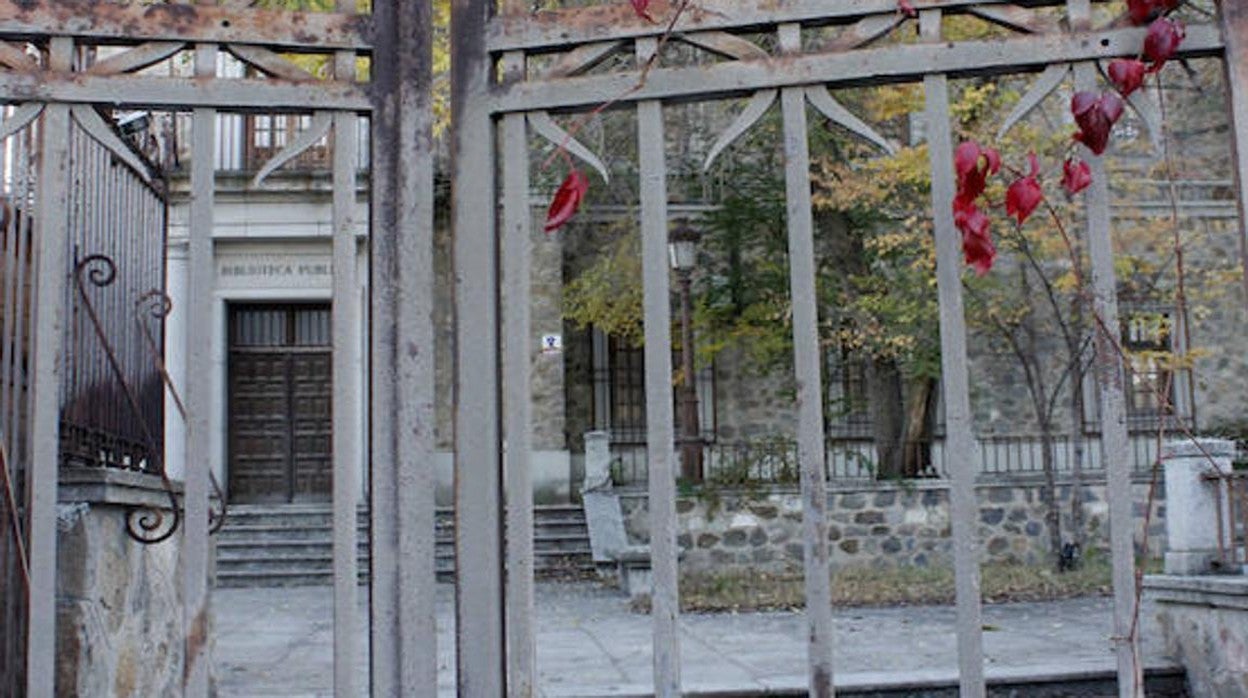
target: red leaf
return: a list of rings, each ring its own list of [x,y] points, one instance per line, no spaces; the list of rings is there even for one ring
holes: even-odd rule
[[[630,0],[632,6],[637,16],[653,23],[655,22],[654,17],[649,13],[648,8],[651,0]]]
[[[1014,217],[1021,226],[1032,214],[1044,198],[1042,188],[1038,180],[1039,166],[1035,153],[1029,154],[1030,174],[1015,181],[1007,190],[1006,203],[1007,215]]]
[[[982,148],[976,141],[965,141],[959,145],[955,151],[955,168],[957,175],[957,192],[958,198],[971,203],[982,194],[986,187],[987,177],[998,172],[1001,166],[1000,156],[994,148]]]
[[[1118,59],[1111,62],[1108,68],[1108,76],[1123,97],[1128,97],[1142,86],[1147,69],[1146,65],[1138,59]]]
[[[1095,155],[1102,155],[1107,148],[1113,125],[1117,122],[1123,113],[1124,103],[1117,94],[1108,93],[1098,96],[1089,92],[1077,92],[1072,99],[1072,113],[1080,130],[1073,138],[1087,146]]]
[[[913,18],[918,16],[918,12],[910,0],[898,0],[898,9],[900,12],[908,17]]]
[[[981,276],[987,273],[993,265],[996,255],[996,249],[990,234],[990,219],[974,205],[960,205],[955,201],[955,224],[963,234],[963,248],[965,261]]]
[[[578,210],[589,185],[588,178],[578,170],[573,169],[567,176],[557,191],[550,205],[544,228],[546,233],[551,233],[566,224]]]
[[[1141,26],[1164,14],[1177,8],[1183,0],[1128,0],[1128,15],[1133,24]]]
[[[1062,181],[1062,185],[1068,196],[1073,197],[1091,185],[1092,181],[1090,166],[1085,162],[1072,159],[1066,159],[1063,168],[1064,173]]]
[[[1185,25],[1180,21],[1165,17],[1161,17],[1150,24],[1145,40],[1143,50],[1144,54],[1153,64],[1149,70],[1153,72],[1159,71],[1167,61],[1173,58],[1186,35]]]

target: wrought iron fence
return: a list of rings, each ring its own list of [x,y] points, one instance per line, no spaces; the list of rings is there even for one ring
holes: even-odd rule
[[[1209,473],[1206,478],[1215,481],[1219,489],[1219,505],[1217,509],[1217,517],[1219,552],[1219,559],[1222,569],[1233,572],[1240,571],[1248,574],[1248,469],[1237,469],[1230,472]]]
[[[166,202],[160,182],[153,179],[153,169],[137,157],[129,163],[77,126],[71,129],[70,149],[69,236],[72,270],[66,338],[66,368],[62,382],[61,419],[61,462],[63,466],[110,467],[162,473],[164,391],[158,362],[163,344],[165,265]]]
[[[24,666],[28,580],[27,532],[29,528],[27,474],[30,445],[26,437],[29,403],[28,349],[30,345],[33,290],[32,263],[32,238],[35,178],[32,167],[35,135],[28,129],[0,142],[0,479],[0,587],[5,591],[0,596],[0,695],[22,695],[24,691]],[[14,109],[4,109],[4,117],[10,118]]]
[[[797,483],[797,446],[793,440],[778,438],[747,442],[705,444],[703,459],[706,479],[713,483],[729,485]],[[998,477],[1039,475],[1044,472],[1043,445],[1041,437],[1033,435],[987,435],[977,438],[975,468],[980,477]],[[829,481],[876,480],[879,472],[876,444],[869,438],[827,439],[825,449]],[[613,481],[620,486],[644,485],[647,476],[646,449],[644,445],[613,443],[611,447]],[[918,478],[946,478],[948,473],[945,440],[937,439],[930,442],[904,444],[908,461],[918,464]],[[1141,433],[1132,437],[1130,454],[1132,469],[1137,473],[1149,472],[1158,457],[1155,435]],[[1059,435],[1052,439],[1054,468],[1060,476],[1069,476],[1076,468],[1078,443],[1071,436]],[[1094,477],[1104,475],[1104,467],[1099,436],[1091,435],[1082,439],[1081,470]]]

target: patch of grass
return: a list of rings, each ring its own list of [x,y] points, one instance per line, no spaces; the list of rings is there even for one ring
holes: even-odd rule
[[[772,610],[795,610],[804,607],[803,579],[800,572],[772,573],[757,571],[735,571],[681,575],[680,590],[682,610],[690,612],[738,612]],[[863,568],[838,570],[832,577],[833,605],[837,607],[928,605],[952,604],[954,600],[954,574],[951,567],[902,567],[887,569]],[[1047,566],[1016,564],[990,564],[982,567],[982,591],[985,603],[1053,600],[1087,596],[1108,595],[1111,591],[1111,565],[1104,555],[1092,555],[1085,558],[1079,569],[1059,574]]]

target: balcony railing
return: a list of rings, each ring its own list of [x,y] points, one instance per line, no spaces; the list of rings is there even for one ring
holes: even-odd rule
[[[276,114],[217,114],[215,168],[218,172],[253,173],[259,170],[313,124],[312,115]],[[160,160],[164,170],[171,172],[185,171],[189,159],[191,136],[191,117],[187,114],[151,114],[150,133],[155,144],[153,157]],[[334,134],[330,132],[284,165],[278,173],[304,173],[329,172],[332,168]],[[370,126],[367,118],[359,117],[355,134],[358,144],[356,171],[365,172],[370,169]]]
[[[796,443],[785,438],[739,443],[708,443],[704,448],[704,476],[709,481],[725,485],[774,484],[797,483],[799,469]],[[1044,471],[1041,439],[1037,435],[987,436],[979,438],[974,456],[976,472],[984,477],[1041,475]],[[829,481],[876,480],[878,470],[875,443],[869,439],[829,439],[825,444]],[[619,486],[644,486],[647,476],[647,457],[645,444],[613,444],[611,448],[613,481]],[[923,477],[944,478],[948,475],[946,448],[943,438],[928,443],[907,445],[916,451],[914,461],[922,464],[919,471]],[[1156,435],[1139,434],[1131,438],[1131,457],[1133,470],[1140,474],[1149,472],[1158,459]],[[1075,441],[1067,436],[1056,436],[1053,441],[1055,471],[1059,477],[1068,477],[1075,468]],[[1104,475],[1099,436],[1089,436],[1083,440],[1082,471],[1093,477]]]
[[[1248,571],[1248,470],[1234,470],[1228,473],[1211,473],[1205,477],[1216,482],[1219,488],[1219,505],[1217,509],[1218,545],[1220,568],[1229,571]]]

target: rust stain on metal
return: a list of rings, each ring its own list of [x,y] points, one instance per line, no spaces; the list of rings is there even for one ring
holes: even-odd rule
[[[97,36],[142,41],[156,39],[183,38],[205,41],[246,43],[260,45],[304,46],[321,49],[332,48],[370,49],[373,30],[371,15],[311,12],[170,3],[144,5],[86,0],[0,0],[0,31],[4,31],[6,19],[15,25],[7,29],[14,33],[40,32],[52,34]]]
[[[184,682],[189,678],[194,668],[195,661],[205,654],[206,645],[208,637],[208,625],[207,608],[202,605],[187,631],[185,643],[184,672]]]
[[[152,20],[156,23],[176,31],[184,31],[193,27],[199,22],[199,14],[195,6],[178,4],[158,4],[149,6],[143,14],[144,18]]]

